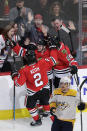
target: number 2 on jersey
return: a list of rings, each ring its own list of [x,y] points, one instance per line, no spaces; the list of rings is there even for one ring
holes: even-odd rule
[[[34,73],[35,85],[37,87],[38,87],[42,85],[43,85],[43,81],[41,81],[41,74],[40,73],[36,73],[35,75]]]

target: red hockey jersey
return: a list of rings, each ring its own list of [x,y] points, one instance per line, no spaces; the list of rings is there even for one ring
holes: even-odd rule
[[[54,75],[57,77],[61,78],[62,76],[65,77],[63,76],[69,73],[70,75],[70,66],[74,65],[77,66],[78,65],[77,60],[76,62],[70,52],[69,48],[66,46],[61,42],[60,45],[61,43],[60,49],[55,49],[55,51],[53,54],[51,50],[51,54],[49,54],[53,57],[55,57],[56,54],[57,56],[58,63],[54,68]]]
[[[40,52],[37,50],[35,50],[36,57],[37,59],[42,58],[46,58],[50,56],[50,51],[48,47],[44,52]],[[22,57],[25,56],[26,51],[27,50],[23,48],[17,44],[13,49],[13,50],[17,55]],[[53,71],[49,69],[48,70],[47,75],[48,73],[48,78],[51,79],[53,78]]]
[[[26,49],[20,46],[19,45],[18,43],[13,49],[13,50],[17,55],[23,57],[24,55],[25,57]]]
[[[47,86],[48,82],[47,72],[50,67],[51,69],[53,65],[54,66],[56,63],[55,59],[53,57],[49,57],[49,58],[39,60],[38,62],[30,65],[29,66],[27,65],[23,68],[20,70],[19,71],[18,77],[14,79],[16,87],[17,86],[21,86],[25,83],[26,83],[27,89],[27,93],[28,95],[32,95],[39,91],[43,88],[49,88],[49,86]]]
[[[18,43],[13,49],[13,50],[17,55],[22,57],[26,55],[25,54],[27,50],[24,48],[20,46],[19,45]],[[36,57],[37,59],[40,58],[46,58],[50,56],[50,52],[48,47],[44,52],[40,52],[37,50],[35,50]]]
[[[49,48],[46,48],[46,50],[41,52],[40,52],[37,50],[35,50],[36,58],[38,59],[42,58],[46,58],[50,56],[50,52]],[[53,77],[53,73],[52,69],[50,70],[49,68],[47,74],[48,75],[48,79],[52,79]]]
[[[35,50],[36,57],[37,59],[42,58],[46,58],[50,56],[50,52],[49,48],[46,48],[46,50],[42,52],[37,50]]]

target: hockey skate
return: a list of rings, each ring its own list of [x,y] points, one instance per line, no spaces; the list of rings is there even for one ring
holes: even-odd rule
[[[49,113],[42,110],[41,111],[40,109],[39,114],[41,118],[46,117],[50,116],[49,115]]]
[[[42,125],[42,123],[41,119],[39,119],[30,123],[31,126],[38,126]]]
[[[41,119],[43,116],[44,111],[40,109],[39,111],[38,109],[38,113]]]
[[[51,114],[50,113],[46,112],[43,112],[43,117],[47,117]]]

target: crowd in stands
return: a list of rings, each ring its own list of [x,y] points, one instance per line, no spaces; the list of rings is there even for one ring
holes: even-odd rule
[[[55,36],[58,37],[58,40],[63,42],[64,44],[68,46],[70,50],[74,57],[76,55],[76,51],[78,48],[78,8],[77,10],[78,4],[78,0],[36,0],[31,0],[27,1],[21,0],[17,0],[14,2],[13,3],[9,0],[9,6],[10,4],[12,8],[10,9],[9,16],[9,21],[10,21],[8,25],[2,29],[0,29],[0,52],[1,56],[5,56],[4,60],[5,58],[6,60],[6,56],[8,56],[9,49],[7,45],[8,41],[8,39],[14,41],[14,42],[19,44],[22,48],[29,49],[29,44],[31,44],[37,48],[38,42],[40,40],[44,40],[47,34],[51,36]],[[66,29],[67,29],[71,32],[67,32],[61,28],[62,24]],[[12,55],[13,57],[13,53],[15,54],[12,49],[10,52],[11,57]],[[2,43],[4,43],[4,47],[2,47]],[[69,5],[69,6],[66,5],[70,4]],[[73,8],[74,6],[74,10]]]

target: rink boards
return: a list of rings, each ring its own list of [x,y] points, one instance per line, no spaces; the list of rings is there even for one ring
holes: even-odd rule
[[[0,86],[1,84],[0,89],[0,120],[9,119],[13,119],[13,107],[14,91],[14,85],[10,75],[10,73],[0,73]],[[14,117],[19,118],[28,117],[30,116],[28,111],[27,110],[24,105],[25,97],[25,85],[21,86],[23,87],[15,87],[15,107],[16,109],[15,114],[16,116]]]
[[[0,73],[0,86],[1,84],[0,89],[0,120],[9,119],[13,119],[13,107],[14,91],[14,85],[10,75],[10,73]],[[16,118],[30,117],[29,113],[24,105],[25,99],[26,90],[25,92],[26,85],[21,86],[23,87],[15,87],[15,106],[16,110],[15,113]],[[82,81],[86,78],[87,78],[87,67],[80,67],[78,72],[79,80],[80,85]],[[85,102],[87,102],[87,81],[83,86],[81,92],[82,100]],[[72,84],[72,88],[75,88],[77,91],[77,87],[74,76],[71,83]],[[87,110],[85,110],[86,111],[87,113]],[[78,113],[78,110],[77,111]]]

